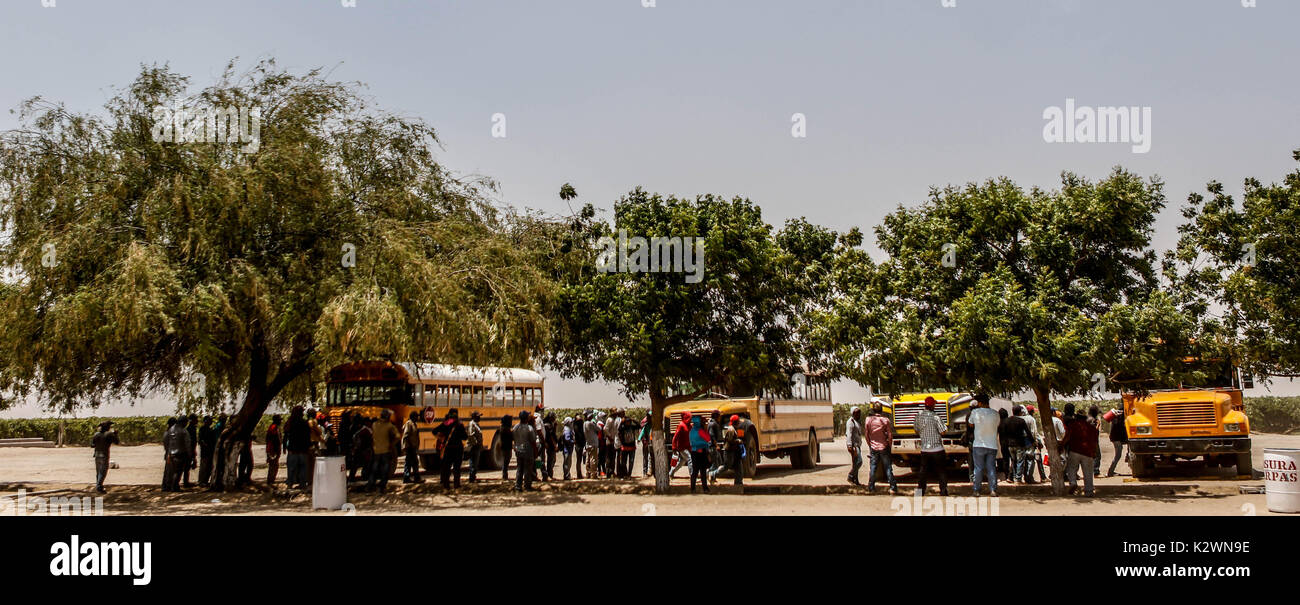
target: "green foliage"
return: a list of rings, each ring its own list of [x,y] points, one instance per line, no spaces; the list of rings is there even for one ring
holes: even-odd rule
[[[483,365],[531,365],[550,333],[549,307],[557,289],[552,278],[564,255],[558,251],[569,225],[497,208],[490,202],[491,181],[458,178],[436,162],[437,135],[429,125],[374,108],[358,85],[328,81],[319,70],[294,75],[265,60],[243,75],[230,66],[216,84],[196,92],[188,91],[188,79],[163,67],[144,67],[137,79],[108,102],[103,115],[77,115],[37,98],[22,105],[20,128],[0,135],[0,269],[17,277],[0,287],[0,390],[3,407],[28,394],[38,395],[49,407],[65,412],[112,397],[137,397],[157,389],[175,388],[182,409],[216,409],[243,398],[241,424],[255,422],[272,398],[305,402],[331,366],[352,359],[397,358]],[[153,109],[174,104],[196,109],[248,107],[261,109],[260,146],[255,153],[243,153],[237,145],[156,142]],[[41,263],[46,250],[57,251],[57,264]]]
[[[1165,273],[1177,286],[1181,304],[1194,316],[1202,319],[1199,329],[1205,338],[1218,341],[1245,370],[1258,376],[1290,375],[1300,373],[1300,229],[1300,169],[1284,176],[1283,183],[1266,185],[1251,177],[1244,181],[1244,195],[1240,207],[1217,180],[1207,184],[1208,197],[1192,193],[1182,211],[1187,222],[1178,229],[1181,235],[1177,248],[1165,256]],[[1300,149],[1292,154],[1300,162]]]
[[[875,229],[878,243],[889,257],[877,264],[864,254],[844,254],[828,276],[828,288],[837,295],[828,311],[816,314],[816,343],[844,374],[885,393],[944,387],[1003,393],[1029,388],[1045,393],[1079,394],[1089,389],[1096,375],[1107,375],[1134,355],[1143,367],[1177,358],[1188,339],[1186,322],[1156,288],[1155,255],[1148,247],[1155,217],[1164,206],[1163,184],[1116,169],[1107,179],[1094,183],[1066,172],[1059,191],[1024,190],[1005,178],[932,191],[928,202],[915,209],[900,208]]]
[[[704,270],[700,283],[689,283],[682,272],[600,272],[593,262],[573,277],[560,296],[559,315],[562,322],[549,363],[567,377],[616,382],[629,398],[648,392],[655,407],[691,397],[719,385],[740,393],[765,389],[788,390],[790,377],[805,359],[794,321],[819,296],[817,275],[833,254],[838,235],[799,219],[777,233],[763,220],[760,209],[748,200],[704,195],[689,199],[648,193],[638,188],[616,202],[613,225],[595,224],[595,235],[616,237],[620,229],[633,237],[698,237],[704,241]]]

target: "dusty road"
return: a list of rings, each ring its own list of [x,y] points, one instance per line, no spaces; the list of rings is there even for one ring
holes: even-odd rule
[[[684,468],[673,481],[680,494],[653,495],[649,480],[627,481],[591,480],[547,485],[542,493],[522,495],[510,493],[499,472],[484,472],[485,482],[449,496],[432,481],[413,487],[394,482],[395,492],[387,495],[351,493],[349,511],[310,511],[310,494],[283,489],[221,494],[196,490],[167,495],[156,488],[162,473],[162,453],[158,444],[113,448],[113,461],[120,467],[110,471],[104,514],[218,514],[329,514],[598,515],[889,515],[933,512],[934,501],[915,501],[910,494],[915,479],[901,468],[899,478],[905,496],[871,495],[845,484],[849,460],[841,442],[823,444],[822,462],[814,469],[797,471],[781,460],[762,463],[758,477],[747,481],[750,494],[740,495],[723,479],[718,493],[706,496],[686,494],[687,476]],[[1240,485],[1263,485],[1260,481],[1240,479],[1232,472],[1189,463],[1156,482],[1139,482],[1131,478],[1127,466],[1121,462],[1119,477],[1097,479],[1099,498],[1053,498],[1042,489],[1004,486],[993,513],[1003,515],[1043,514],[1098,515],[1219,515],[1268,514],[1263,494],[1239,495]],[[0,448],[0,496],[16,494],[19,489],[35,495],[91,495],[87,489],[93,482],[93,465],[89,448]],[[1265,447],[1300,447],[1300,436],[1254,434],[1255,463],[1259,464]],[[964,471],[951,474],[953,496],[971,495]],[[256,477],[265,478],[264,452],[255,447]],[[1113,451],[1103,441],[1103,473]],[[958,511],[970,502],[957,500]],[[642,474],[639,455],[635,474]]]

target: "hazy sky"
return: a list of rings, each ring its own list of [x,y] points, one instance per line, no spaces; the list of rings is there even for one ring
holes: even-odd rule
[[[1115,165],[1165,179],[1170,206],[1159,223],[1158,248],[1173,244],[1181,201],[1213,178],[1237,192],[1244,176],[1273,182],[1295,167],[1289,153],[1300,145],[1299,1],[1259,0],[1256,8],[1243,8],[1241,0],[960,0],[951,8],[936,0],[657,0],[647,9],[641,0],[357,0],[354,8],[335,0],[182,1],[82,0],[0,0],[0,105],[8,109],[37,94],[82,112],[95,110],[146,63],[168,63],[199,86],[210,84],[229,60],[274,57],[286,68],[328,67],[336,79],[364,81],[380,106],[426,120],[441,132],[446,166],[500,180],[502,202],[554,211],[566,210],[556,195],[562,182],[573,182],[583,201],[609,210],[617,197],[637,186],[666,193],[744,195],[759,203],[772,225],[798,215],[836,229],[870,228],[897,205],[923,201],[929,187],[1005,175],[1025,186],[1055,186],[1063,169],[1100,179]],[[1046,143],[1043,111],[1070,98],[1079,106],[1151,107],[1150,152],[1136,155],[1125,143]],[[557,406],[611,404],[619,397],[610,385],[585,385],[548,378],[548,401]],[[841,383],[834,393],[839,401],[861,400],[862,388]],[[806,115],[807,137],[791,137],[792,114]],[[506,115],[506,138],[490,136],[495,113]],[[166,413],[170,404],[153,402],[138,412]],[[0,129],[16,126],[15,115],[3,113]]]

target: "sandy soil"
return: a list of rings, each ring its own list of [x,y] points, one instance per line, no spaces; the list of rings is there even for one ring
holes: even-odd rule
[[[156,488],[163,470],[160,445],[114,447],[113,460],[120,468],[110,470],[104,514],[152,515],[301,514],[344,515],[348,514],[689,515],[887,515],[913,513],[919,504],[910,497],[915,478],[900,468],[899,480],[907,497],[895,498],[882,494],[870,495],[845,483],[849,459],[841,443],[823,444],[822,461],[815,470],[795,470],[782,460],[761,464],[758,478],[747,481],[749,494],[740,495],[726,478],[713,495],[689,495],[685,469],[674,480],[675,495],[654,495],[649,480],[627,481],[591,480],[551,483],[538,494],[511,494],[497,471],[482,474],[489,480],[451,495],[441,490],[434,481],[406,486],[395,480],[390,495],[351,493],[348,511],[310,511],[310,493],[282,488],[268,490],[261,484],[248,492],[216,494],[198,489],[170,495]],[[1119,477],[1097,479],[1099,498],[1052,498],[1043,486],[1003,486],[997,514],[1196,515],[1268,514],[1263,494],[1239,495],[1239,485],[1260,486],[1262,482],[1237,478],[1231,470],[1209,469],[1194,463],[1175,468],[1159,481],[1135,481],[1121,462]],[[0,448],[0,495],[12,495],[21,489],[32,495],[88,495],[94,477],[90,448]],[[1254,456],[1258,465],[1266,447],[1300,447],[1300,436],[1258,434],[1254,437]],[[950,474],[953,496],[971,495],[964,471]],[[256,448],[257,477],[265,477],[264,454]],[[1110,445],[1103,441],[1103,473],[1109,464]],[[641,474],[639,455],[636,473]]]

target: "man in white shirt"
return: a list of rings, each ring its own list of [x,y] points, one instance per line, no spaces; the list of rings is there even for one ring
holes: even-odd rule
[[[980,495],[982,478],[987,478],[991,496],[997,497],[997,478],[996,461],[999,445],[998,427],[1000,423],[1000,415],[989,407],[989,397],[984,394],[979,394],[974,397],[977,407],[970,412],[969,421],[974,428],[974,436],[971,449],[971,455],[973,471],[973,488],[975,497]]]

